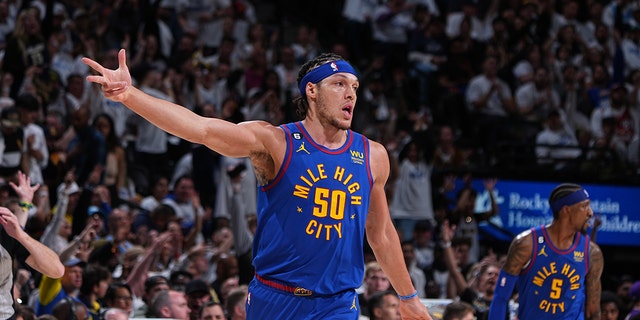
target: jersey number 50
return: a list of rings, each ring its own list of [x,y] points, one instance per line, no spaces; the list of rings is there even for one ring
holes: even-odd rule
[[[346,192],[341,190],[332,190],[324,188],[316,188],[315,193],[314,201],[316,205],[313,210],[313,215],[320,218],[323,218],[328,216],[339,221],[343,219],[347,198]]]

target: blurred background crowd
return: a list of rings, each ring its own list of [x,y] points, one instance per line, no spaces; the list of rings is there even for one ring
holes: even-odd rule
[[[67,268],[62,280],[45,279],[18,265],[14,297],[24,320],[52,314],[88,310],[98,320],[108,308],[124,309],[127,316],[165,318],[218,319],[207,312],[241,320],[247,284],[253,276],[250,247],[256,224],[256,182],[249,160],[228,158],[160,130],[122,105],[104,98],[99,87],[84,80],[92,72],[80,59],[87,56],[110,68],[118,68],[117,51],[126,48],[129,69],[138,88],[154,96],[175,102],[203,116],[233,121],[264,120],[276,125],[298,119],[291,101],[298,95],[297,80],[301,64],[323,52],[339,53],[359,71],[360,89],[352,128],[385,145],[391,154],[392,174],[387,187],[391,213],[401,238],[407,267],[422,298],[468,301],[479,319],[486,314],[505,249],[504,243],[480,240],[477,222],[489,221],[499,213],[492,198],[489,212],[474,212],[477,191],[469,186],[471,177],[483,177],[486,190],[492,191],[499,178],[621,184],[640,183],[640,2],[628,0],[329,0],[325,1],[207,0],[1,0],[0,9],[0,201],[18,213],[29,212],[25,230],[58,253]],[[392,289],[372,255],[368,255],[367,274],[360,289],[363,318],[384,319],[397,317],[383,296],[374,294]],[[634,276],[604,274],[604,290],[620,312],[613,319],[623,319],[640,299],[640,285],[631,290]],[[21,206],[12,184],[20,171],[40,186],[31,206]],[[76,300],[54,300],[61,293],[83,302],[75,309]],[[449,228],[445,221],[457,226],[451,238]]]

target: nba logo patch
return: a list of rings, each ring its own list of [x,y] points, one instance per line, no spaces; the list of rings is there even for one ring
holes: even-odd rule
[[[333,72],[337,72],[338,70],[338,68],[335,62],[332,62],[330,65],[331,68]]]

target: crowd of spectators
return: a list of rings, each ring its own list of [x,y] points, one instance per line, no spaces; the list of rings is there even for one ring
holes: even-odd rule
[[[577,182],[638,182],[640,158],[640,3],[628,0],[451,0],[346,0],[342,1],[178,0],[137,1],[1,0],[0,7],[0,198],[3,204],[17,203],[12,183],[21,171],[40,187],[31,206],[13,208],[30,212],[25,230],[60,255],[66,274],[60,279],[44,278],[22,266],[16,271],[14,297],[22,320],[54,314],[64,320],[72,312],[119,320],[121,308],[124,316],[191,319],[241,319],[247,284],[252,277],[251,244],[256,225],[256,180],[249,160],[228,158],[162,131],[120,104],[103,98],[100,88],[84,80],[91,71],[80,59],[87,56],[110,68],[118,67],[117,51],[124,47],[135,85],[150,95],[175,102],[206,117],[216,117],[235,122],[263,119],[275,125],[297,120],[292,103],[297,93],[298,71],[302,63],[327,50],[341,55],[359,70],[360,88],[352,128],[385,145],[391,156],[392,174],[388,187],[390,209],[400,235],[406,264],[422,298],[464,298],[480,317],[489,305],[501,253],[479,240],[477,224],[498,214],[493,198],[488,212],[473,212],[477,191],[467,186],[452,199],[447,196],[457,180],[469,181],[472,175],[567,179]],[[360,300],[363,316],[386,320],[386,304],[395,302],[386,277],[370,254]],[[631,311],[635,297],[617,290],[620,314]],[[632,279],[621,279],[604,288],[613,291],[632,285]],[[488,178],[483,182],[490,195],[497,180]],[[468,314],[468,305],[455,305],[459,314]],[[458,226],[453,237],[448,230],[449,223]]]

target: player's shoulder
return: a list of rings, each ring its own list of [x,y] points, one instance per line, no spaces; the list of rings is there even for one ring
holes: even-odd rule
[[[532,236],[533,236],[531,229],[529,229],[518,234],[513,240],[510,245],[508,252],[507,260],[503,267],[506,272],[513,275],[517,275],[521,273],[524,268],[531,262],[533,246]]]
[[[380,153],[380,154],[388,157],[388,153],[387,149],[384,145],[377,141],[366,138],[369,144],[369,148],[370,148],[372,153]]]
[[[592,256],[596,255],[598,256],[602,256],[603,254],[602,250],[598,244],[593,241],[590,241],[589,245],[589,249],[590,253]]]
[[[527,248],[531,246],[533,234],[532,229],[528,229],[523,231],[516,235],[512,242],[512,246],[515,248],[520,248],[524,247]]]
[[[268,122],[263,120],[249,120],[251,121],[247,121],[241,122],[238,124],[246,128],[260,130],[281,130],[279,127]]]
[[[374,163],[384,163],[388,164],[389,162],[389,155],[388,151],[385,146],[380,143],[370,139],[368,139],[371,159]]]
[[[266,121],[260,120],[250,120],[252,121],[247,121],[239,123],[239,125],[252,132],[258,137],[263,138],[274,138],[281,139],[284,137],[284,133],[283,129],[279,126],[274,125]]]
[[[533,237],[532,229],[530,228],[523,231],[522,231],[516,235],[515,240],[524,239],[526,238],[531,239],[532,235]]]

